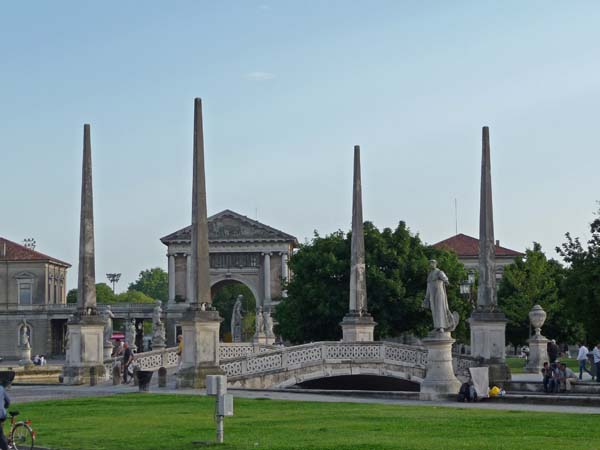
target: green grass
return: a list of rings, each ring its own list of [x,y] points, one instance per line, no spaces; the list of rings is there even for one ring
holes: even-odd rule
[[[516,357],[507,357],[506,361],[511,370],[511,373],[524,373],[525,359]],[[565,358],[560,358],[559,360],[566,363],[569,368],[570,368],[578,374],[579,372],[579,365],[577,360],[573,358],[569,359]]]
[[[434,449],[438,450],[477,449],[536,449],[544,448],[579,449],[600,448],[600,434],[580,431],[597,429],[598,415],[583,415],[452,408],[366,404],[301,402],[251,399],[235,399],[235,417],[225,418],[225,443],[220,449],[343,449]],[[37,444],[53,448],[95,450],[106,449],[193,449],[192,441],[213,441],[215,433],[213,418],[214,399],[200,396],[127,394],[118,396],[41,402],[18,405],[23,417],[31,419],[38,436]]]

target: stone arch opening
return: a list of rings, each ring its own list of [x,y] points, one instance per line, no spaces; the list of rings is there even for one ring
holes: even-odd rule
[[[297,388],[310,389],[337,390],[358,390],[381,391],[395,391],[416,392],[420,392],[420,384],[414,381],[388,376],[356,374],[358,375],[346,375],[326,377],[311,379],[297,384],[291,387]]]
[[[245,282],[231,278],[220,280],[212,284],[211,289],[211,294],[213,305],[224,319],[220,328],[220,337],[223,342],[232,342],[233,339],[231,326],[231,322],[234,306],[238,296],[242,295],[242,342],[251,342],[255,332],[255,327],[256,307],[258,300],[253,288]]]

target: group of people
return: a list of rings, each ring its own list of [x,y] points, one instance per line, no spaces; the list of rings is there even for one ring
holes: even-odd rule
[[[43,366],[45,366],[47,362],[46,359],[45,355],[37,355],[37,354],[33,357],[32,361],[34,365]]]
[[[583,373],[586,372],[592,377],[592,381],[600,382],[598,375],[600,372],[600,342],[591,351],[583,344],[578,344],[578,352],[577,359],[579,367],[579,372],[578,376],[565,362],[558,361],[558,347],[554,341],[550,341],[548,349],[549,362],[544,362],[542,370],[544,391],[547,393],[568,392],[572,390],[572,384],[583,379]],[[588,369],[588,362],[591,367]]]

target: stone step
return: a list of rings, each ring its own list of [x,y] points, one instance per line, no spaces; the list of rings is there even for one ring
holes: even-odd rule
[[[543,394],[543,383],[540,381],[513,381],[504,383],[504,389],[508,392],[513,392],[517,391],[522,392],[535,392]],[[600,382],[585,381],[572,383],[572,392],[591,395],[598,394],[600,395]]]
[[[489,398],[490,402],[501,403],[539,404],[550,405],[588,406],[595,406],[600,407],[600,395],[591,395],[570,393],[550,394],[541,393],[539,394],[527,392],[510,392],[503,396]]]

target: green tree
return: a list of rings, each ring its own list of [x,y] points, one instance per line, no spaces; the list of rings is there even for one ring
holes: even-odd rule
[[[559,262],[553,259],[549,260],[543,252],[540,244],[533,242],[533,249],[527,249],[524,257],[517,257],[514,263],[505,268],[503,277],[498,286],[498,304],[509,320],[507,327],[507,341],[515,345],[523,345],[530,336],[530,327],[528,314],[532,307],[537,304],[541,305],[547,313],[547,317],[544,327],[544,335],[562,341],[572,339],[577,332],[577,326],[569,320],[564,309],[565,303],[561,293],[561,287],[565,274],[565,270]]]
[[[128,290],[141,292],[150,297],[164,302],[168,301],[168,274],[162,269],[157,267],[141,271],[137,280],[129,285]]]
[[[555,249],[570,267],[566,272],[564,284],[564,294],[566,298],[566,310],[569,315],[583,325],[586,341],[592,344],[600,342],[600,294],[600,216],[590,224],[591,238],[587,241],[587,246],[584,247],[579,238],[572,238],[570,233],[566,233],[566,242]]]
[[[134,290],[130,290],[123,292],[115,296],[115,302],[132,303],[155,303],[156,301],[155,299],[141,292]]]
[[[380,232],[370,221],[364,224],[366,259],[368,309],[378,324],[375,329],[376,338],[393,337],[407,332],[423,336],[432,328],[431,314],[420,307],[425,293],[429,258],[435,258],[452,281],[448,289],[449,304],[453,310],[458,310],[462,319],[457,332],[457,337],[462,340],[468,339],[468,332],[463,320],[470,314],[470,304],[459,296],[459,284],[467,275],[454,254],[425,246],[417,235],[412,235],[404,222],[400,222],[395,231],[387,228]],[[300,246],[299,250],[290,260],[290,268],[294,275],[287,287],[288,297],[278,305],[276,312],[277,327],[276,332],[294,343],[322,340],[338,340],[341,335],[340,322],[348,310],[351,234],[338,231],[322,238],[316,231],[312,242]]]
[[[112,288],[105,283],[96,283],[96,299],[97,303],[105,304],[109,303],[113,303],[116,301],[116,297],[112,290]],[[78,289],[71,289],[67,295],[67,303],[77,303],[77,299]]]
[[[250,339],[254,334],[254,325],[256,302],[255,298],[250,289],[243,284],[236,282],[232,282],[224,284],[218,288],[214,294],[212,301],[213,305],[224,319],[220,328],[220,333],[221,339],[231,335],[231,316],[233,311],[233,307],[238,296],[243,295],[242,309],[243,307],[242,336],[244,340]]]

